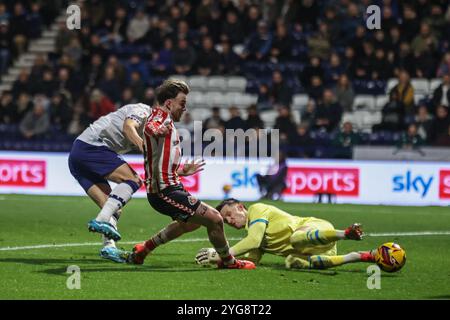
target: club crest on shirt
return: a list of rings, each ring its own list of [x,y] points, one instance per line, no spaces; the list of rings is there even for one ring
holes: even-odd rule
[[[153,121],[158,122],[162,122],[162,117],[158,115],[156,115],[153,119]]]
[[[198,199],[196,199],[196,198],[192,196],[188,196],[188,201],[190,205],[195,205],[197,203]]]

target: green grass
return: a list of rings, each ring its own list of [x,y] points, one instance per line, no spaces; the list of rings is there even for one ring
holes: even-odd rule
[[[0,299],[272,299],[431,299],[450,298],[450,235],[426,236],[366,237],[363,242],[343,241],[338,244],[339,253],[372,248],[386,241],[396,241],[406,249],[408,258],[406,265],[399,273],[382,273],[381,290],[368,290],[366,264],[350,264],[332,270],[296,271],[285,270],[283,257],[266,255],[257,269],[252,271],[226,270],[199,267],[194,262],[194,256],[199,248],[211,246],[207,241],[187,242],[174,242],[158,248],[143,266],[122,265],[103,260],[98,255],[100,246],[83,246],[5,251],[0,249]],[[32,245],[95,242],[99,241],[99,235],[87,232],[86,222],[97,215],[97,207],[86,197],[59,197],[0,195],[0,248]],[[329,220],[338,228],[343,228],[353,222],[362,222],[367,233],[420,231],[450,231],[450,213],[448,208],[432,207],[405,207],[277,203],[277,206],[293,214],[304,216],[313,216]],[[124,241],[142,241],[166,225],[171,219],[153,211],[145,199],[134,199],[128,204],[120,222],[120,229]],[[67,290],[66,282],[69,275],[66,271],[69,265],[78,265],[81,270],[81,290]],[[206,230],[202,228],[182,238],[206,238]],[[242,237],[246,232],[227,228],[226,232],[229,237]],[[121,245],[128,250],[133,245]]]

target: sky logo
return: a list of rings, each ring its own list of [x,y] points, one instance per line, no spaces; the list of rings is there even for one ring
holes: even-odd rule
[[[249,168],[245,167],[242,171],[236,171],[232,172],[231,176],[232,182],[232,186],[233,188],[242,187],[246,188],[247,187],[256,187],[257,185],[256,176],[257,172],[250,172]]]
[[[393,192],[401,192],[406,191],[407,193],[412,192],[419,193],[423,199],[428,193],[433,180],[433,176],[428,177],[430,178],[423,177],[420,175],[414,176],[409,169],[405,174],[401,175],[397,175],[393,177]]]

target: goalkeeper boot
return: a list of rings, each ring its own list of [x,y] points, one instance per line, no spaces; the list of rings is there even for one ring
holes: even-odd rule
[[[235,262],[232,264],[224,264],[222,261],[218,262],[218,268],[223,269],[246,269],[250,270],[251,269],[255,269],[256,267],[254,263],[250,261],[246,260],[241,260],[235,259]]]
[[[100,252],[100,256],[105,259],[106,259],[119,263],[125,263],[127,262],[129,258],[130,252],[124,251],[112,246],[106,246],[108,247],[103,247]]]
[[[362,225],[358,223],[354,223],[349,227],[344,230],[346,239],[353,240],[362,240],[363,236]]]
[[[145,247],[144,243],[139,243],[134,246],[133,251],[130,255],[128,259],[128,262],[132,264],[136,264],[141,265],[143,264],[146,257],[148,255],[150,251]]]
[[[121,239],[121,235],[119,233],[111,223],[105,222],[101,222],[94,219],[88,222],[88,230],[92,232],[96,232],[100,233],[104,235],[108,238],[115,240],[113,241],[118,241]]]
[[[285,260],[285,265],[287,269],[306,269],[310,268],[310,263],[306,260],[296,256],[292,255],[288,255],[286,259]]]
[[[376,249],[368,251],[365,251],[359,252],[360,256],[362,262],[375,262],[375,255]]]

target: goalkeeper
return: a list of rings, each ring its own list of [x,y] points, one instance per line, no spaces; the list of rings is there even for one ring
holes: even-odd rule
[[[373,262],[374,258],[370,251],[360,252],[352,252],[345,255],[337,255],[337,240],[361,240],[363,235],[360,225],[356,223],[344,230],[336,230],[330,222],[312,217],[303,217],[293,216],[273,206],[261,203],[252,204],[247,210],[243,203],[235,199],[226,199],[216,208],[220,213],[225,223],[237,229],[246,228],[248,232],[247,236],[230,249],[230,254],[237,256],[242,256],[246,259],[258,263],[264,253],[268,253],[286,257],[285,264],[287,268],[314,269],[323,269],[355,262]],[[217,264],[220,258],[213,248],[205,248],[200,250],[196,256],[196,262],[203,265],[212,264]]]

